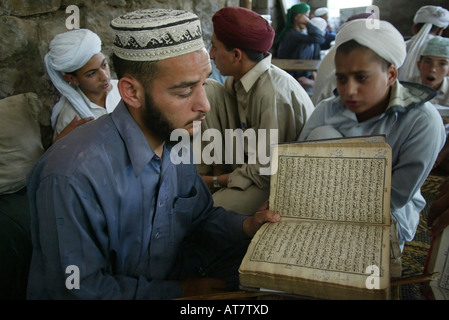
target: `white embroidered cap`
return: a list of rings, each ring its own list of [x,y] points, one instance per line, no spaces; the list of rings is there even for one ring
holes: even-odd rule
[[[436,36],[428,41],[421,55],[424,56],[431,56],[449,58],[449,38],[442,37],[440,36]]]
[[[187,11],[168,9],[144,9],[125,14],[115,19],[110,23],[115,35],[113,51],[120,59],[135,61],[153,61],[165,59],[197,51],[205,47],[202,37],[201,23],[197,15]]]

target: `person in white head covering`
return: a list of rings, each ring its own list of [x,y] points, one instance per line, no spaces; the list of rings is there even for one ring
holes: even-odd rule
[[[424,84],[436,90],[438,94],[430,101],[435,106],[442,116],[447,136],[449,133],[449,38],[437,36],[429,40],[422,52],[420,59],[417,64],[420,75],[419,77],[413,79],[413,81]],[[447,139],[445,145],[438,156],[434,167],[434,171],[447,175],[449,172],[449,139]]]
[[[417,64],[420,75],[412,79],[413,81],[422,83],[431,87],[438,92],[435,98],[431,100],[432,104],[449,107],[449,38],[437,36],[429,40],[422,52]]]
[[[60,134],[70,123],[69,130],[89,120],[97,118],[112,111],[120,100],[117,84],[118,80],[111,80],[109,65],[105,56],[101,51],[101,41],[97,34],[87,29],[76,29],[56,35],[50,43],[49,50],[45,57],[45,63],[47,71],[53,84],[62,95],[57,104],[53,107],[51,121],[54,132],[54,141],[67,133],[67,128],[61,136]]]
[[[397,79],[397,68],[401,66],[406,56],[405,44],[401,34],[393,25],[385,21],[379,21],[379,28],[373,28],[365,18],[346,23],[337,34],[335,60],[337,87],[338,95],[320,102],[304,127],[299,140],[305,140],[312,136],[319,130],[322,138],[335,137],[337,131],[344,137],[372,135],[384,135],[393,152],[392,164],[391,213],[393,227],[397,226],[397,230],[391,234],[398,239],[398,244],[393,251],[393,260],[396,264],[406,241],[412,241],[419,222],[419,214],[426,202],[420,193],[420,189],[432,168],[436,158],[445,141],[444,127],[437,111],[429,101],[435,94],[434,90],[422,85],[414,83],[401,84]],[[400,264],[391,274],[400,275]],[[324,129],[332,127],[329,137]]]
[[[52,146],[39,161],[30,174],[28,183],[33,249],[28,286],[28,299],[91,299],[119,300],[168,299],[205,294],[219,291],[238,289],[238,270],[251,238],[265,221],[278,222],[279,216],[266,209],[261,209],[251,217],[243,216],[213,205],[212,196],[193,162],[190,136],[205,118],[210,108],[204,88],[211,70],[210,59],[202,38],[201,22],[196,14],[182,10],[152,8],[124,14],[110,22],[114,36],[113,61],[119,80],[118,86],[122,99],[113,112],[87,123]],[[178,162],[180,154],[187,155],[187,161]],[[75,282],[68,280],[71,272]]]
[[[331,45],[331,43],[335,40],[336,34],[332,29],[332,28],[329,23],[329,16],[328,18],[329,11],[327,7],[323,7],[316,9],[314,12],[314,16],[320,18],[324,19],[326,22],[326,28],[324,38],[325,36],[325,41],[321,46],[321,50],[326,50],[330,49]]]
[[[322,100],[333,96],[335,88],[336,88],[335,73],[334,59],[335,55],[335,48],[333,45],[323,58],[321,63],[318,69],[316,77],[314,84],[312,98],[312,102],[316,105]],[[375,13],[368,13],[364,12],[362,13],[358,13],[349,17],[346,22],[358,19],[366,19],[370,17],[372,18],[375,17]]]
[[[310,22],[314,25],[321,31],[324,36],[326,32],[327,22],[323,18],[317,17],[313,17],[315,18],[310,19]]]
[[[449,25],[449,10],[438,6],[427,5],[420,8],[416,13],[413,20],[413,32],[414,36],[406,42],[407,57],[403,65],[399,70],[399,81],[411,81],[420,75],[416,64],[420,57],[423,49],[428,40],[435,36],[441,36],[443,32]]]

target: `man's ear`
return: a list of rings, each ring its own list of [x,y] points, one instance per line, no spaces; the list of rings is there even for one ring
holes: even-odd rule
[[[135,108],[139,108],[143,105],[145,97],[145,92],[143,86],[134,78],[129,76],[125,76],[120,78],[118,84],[118,88],[121,96],[126,105]]]
[[[398,77],[398,71],[396,67],[392,64],[390,64],[387,69],[388,83],[389,86],[393,85],[396,80]]]
[[[76,86],[79,86],[79,83],[76,77],[76,76],[73,75],[68,73],[65,73],[64,75],[64,79],[70,84],[72,84]]]
[[[239,48],[235,48],[233,49],[234,57],[235,61],[241,61],[243,57],[243,53],[242,50],[238,49]]]

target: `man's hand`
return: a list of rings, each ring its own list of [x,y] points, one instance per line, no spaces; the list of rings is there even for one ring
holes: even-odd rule
[[[254,215],[244,220],[243,225],[244,230],[248,237],[253,237],[255,234],[265,222],[278,222],[281,218],[279,214],[275,212],[268,209],[268,201],[266,201],[259,209]]]
[[[297,18],[299,23],[303,24],[307,24],[311,22],[310,21],[309,17],[305,14],[299,14],[294,18]]]
[[[226,284],[223,280],[212,278],[194,278],[188,279],[183,281],[182,283],[183,297],[189,297],[208,294],[218,293],[222,292],[226,292]]]
[[[72,120],[59,134],[53,141],[53,143],[60,139],[69,133],[77,127],[87,122],[94,120],[94,118],[93,117],[89,117],[78,120],[78,115],[75,115],[75,116]]]

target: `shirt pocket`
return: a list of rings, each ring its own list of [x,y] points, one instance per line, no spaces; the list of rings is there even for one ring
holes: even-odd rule
[[[193,186],[188,195],[184,197],[179,197],[174,201],[173,208],[173,220],[175,228],[175,235],[182,234],[186,234],[189,230],[192,224],[193,214],[198,203],[199,199],[199,194],[196,188]]]

